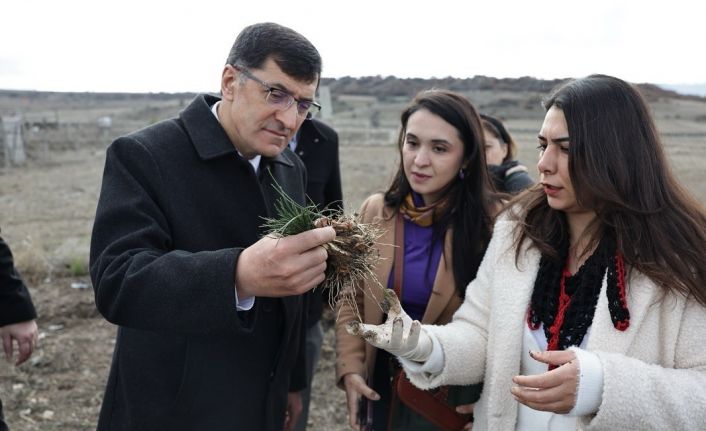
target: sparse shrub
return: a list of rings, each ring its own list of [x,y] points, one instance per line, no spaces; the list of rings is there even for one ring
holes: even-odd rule
[[[52,267],[49,261],[44,250],[30,238],[27,238],[15,246],[13,243],[13,254],[15,265],[23,279],[28,283],[33,284],[51,275]]]
[[[88,265],[85,258],[76,256],[72,258],[69,264],[69,271],[70,275],[76,277],[80,276],[84,276],[88,274]]]

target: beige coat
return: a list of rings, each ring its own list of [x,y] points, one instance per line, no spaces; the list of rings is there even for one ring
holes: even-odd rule
[[[706,309],[691,298],[664,292],[649,279],[633,270],[628,281],[627,297],[630,314],[630,327],[622,333],[613,327],[607,303],[605,278],[596,309],[586,348],[597,354],[603,367],[604,383],[601,405],[597,414],[579,418],[577,428],[588,430],[703,430],[706,420]],[[519,269],[515,264],[512,230],[515,223],[501,219],[496,224],[492,239],[476,278],[468,287],[466,298],[449,325],[424,327],[436,335],[444,350],[445,366],[439,375],[406,372],[418,387],[427,388],[447,384],[466,384],[485,381],[484,391],[475,409],[474,431],[491,430],[514,430],[519,405],[511,396],[512,376],[519,374],[523,334],[526,323],[526,314],[538,268],[540,253],[535,249],[526,249],[520,254]]]
[[[349,373],[357,373],[366,378],[371,375],[374,367],[376,349],[365,342],[361,337],[348,334],[345,328],[347,323],[357,318],[350,306],[339,303],[338,318],[336,325],[336,348],[337,352],[336,375],[338,385],[342,387],[342,377]],[[455,292],[455,283],[451,263],[450,229],[445,236],[445,250],[441,257],[431,295],[422,319],[422,323],[443,324],[449,322],[453,314],[463,301]],[[383,194],[376,194],[366,199],[359,212],[364,223],[377,223],[385,232],[378,241],[378,248],[381,259],[375,270],[375,276],[382,286],[386,288],[394,258],[395,228],[395,213],[388,207],[384,207]],[[356,298],[360,313],[365,323],[382,324],[383,314],[378,304],[382,296],[381,286],[370,280],[365,283],[364,294],[359,289]]]

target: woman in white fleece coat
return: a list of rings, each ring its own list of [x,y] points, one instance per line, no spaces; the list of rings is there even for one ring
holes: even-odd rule
[[[384,325],[352,327],[374,345],[398,355],[414,384],[423,388],[484,381],[484,391],[475,408],[474,430],[625,430],[703,429],[706,414],[706,211],[676,183],[665,160],[664,152],[645,101],[634,87],[614,77],[594,75],[561,85],[545,103],[547,113],[539,135],[541,185],[519,196],[496,224],[493,237],[475,280],[468,286],[465,301],[450,323],[443,326],[421,325],[393,307]]]

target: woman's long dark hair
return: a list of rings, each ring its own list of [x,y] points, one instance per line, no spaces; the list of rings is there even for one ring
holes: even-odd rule
[[[627,264],[643,273],[666,290],[692,296],[706,306],[706,210],[679,185],[671,171],[647,104],[636,88],[620,79],[603,75],[593,75],[564,84],[554,91],[544,104],[546,111],[553,107],[564,111],[570,140],[569,153],[569,171],[578,205],[595,210],[597,218],[590,231],[590,245],[596,245],[603,235],[612,235]],[[538,188],[517,197],[515,217],[518,221],[518,246],[528,239],[544,254],[557,255],[550,245],[568,233],[564,214],[549,207],[544,193]]]
[[[385,194],[385,204],[398,211],[404,199],[412,190],[404,172],[402,150],[406,137],[406,128],[408,120],[412,114],[420,110],[426,110],[444,120],[456,129],[464,146],[464,159],[466,166],[463,170],[463,178],[457,177],[448,190],[451,211],[446,212],[445,216],[434,223],[434,239],[443,238],[443,234],[450,225],[453,229],[452,246],[452,262],[457,294],[463,298],[467,284],[474,279],[492,233],[493,214],[492,207],[494,203],[500,203],[499,196],[490,191],[490,182],[484,158],[484,136],[478,113],[468,99],[456,93],[442,90],[429,90],[419,93],[407,108],[401,113],[401,128],[398,139],[398,149],[400,153],[400,162],[398,170],[391,185]]]

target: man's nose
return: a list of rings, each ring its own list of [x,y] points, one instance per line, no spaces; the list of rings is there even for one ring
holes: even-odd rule
[[[298,114],[297,112],[296,103],[293,103],[288,107],[277,111],[276,118],[287,128],[291,130],[295,129],[299,120]]]

